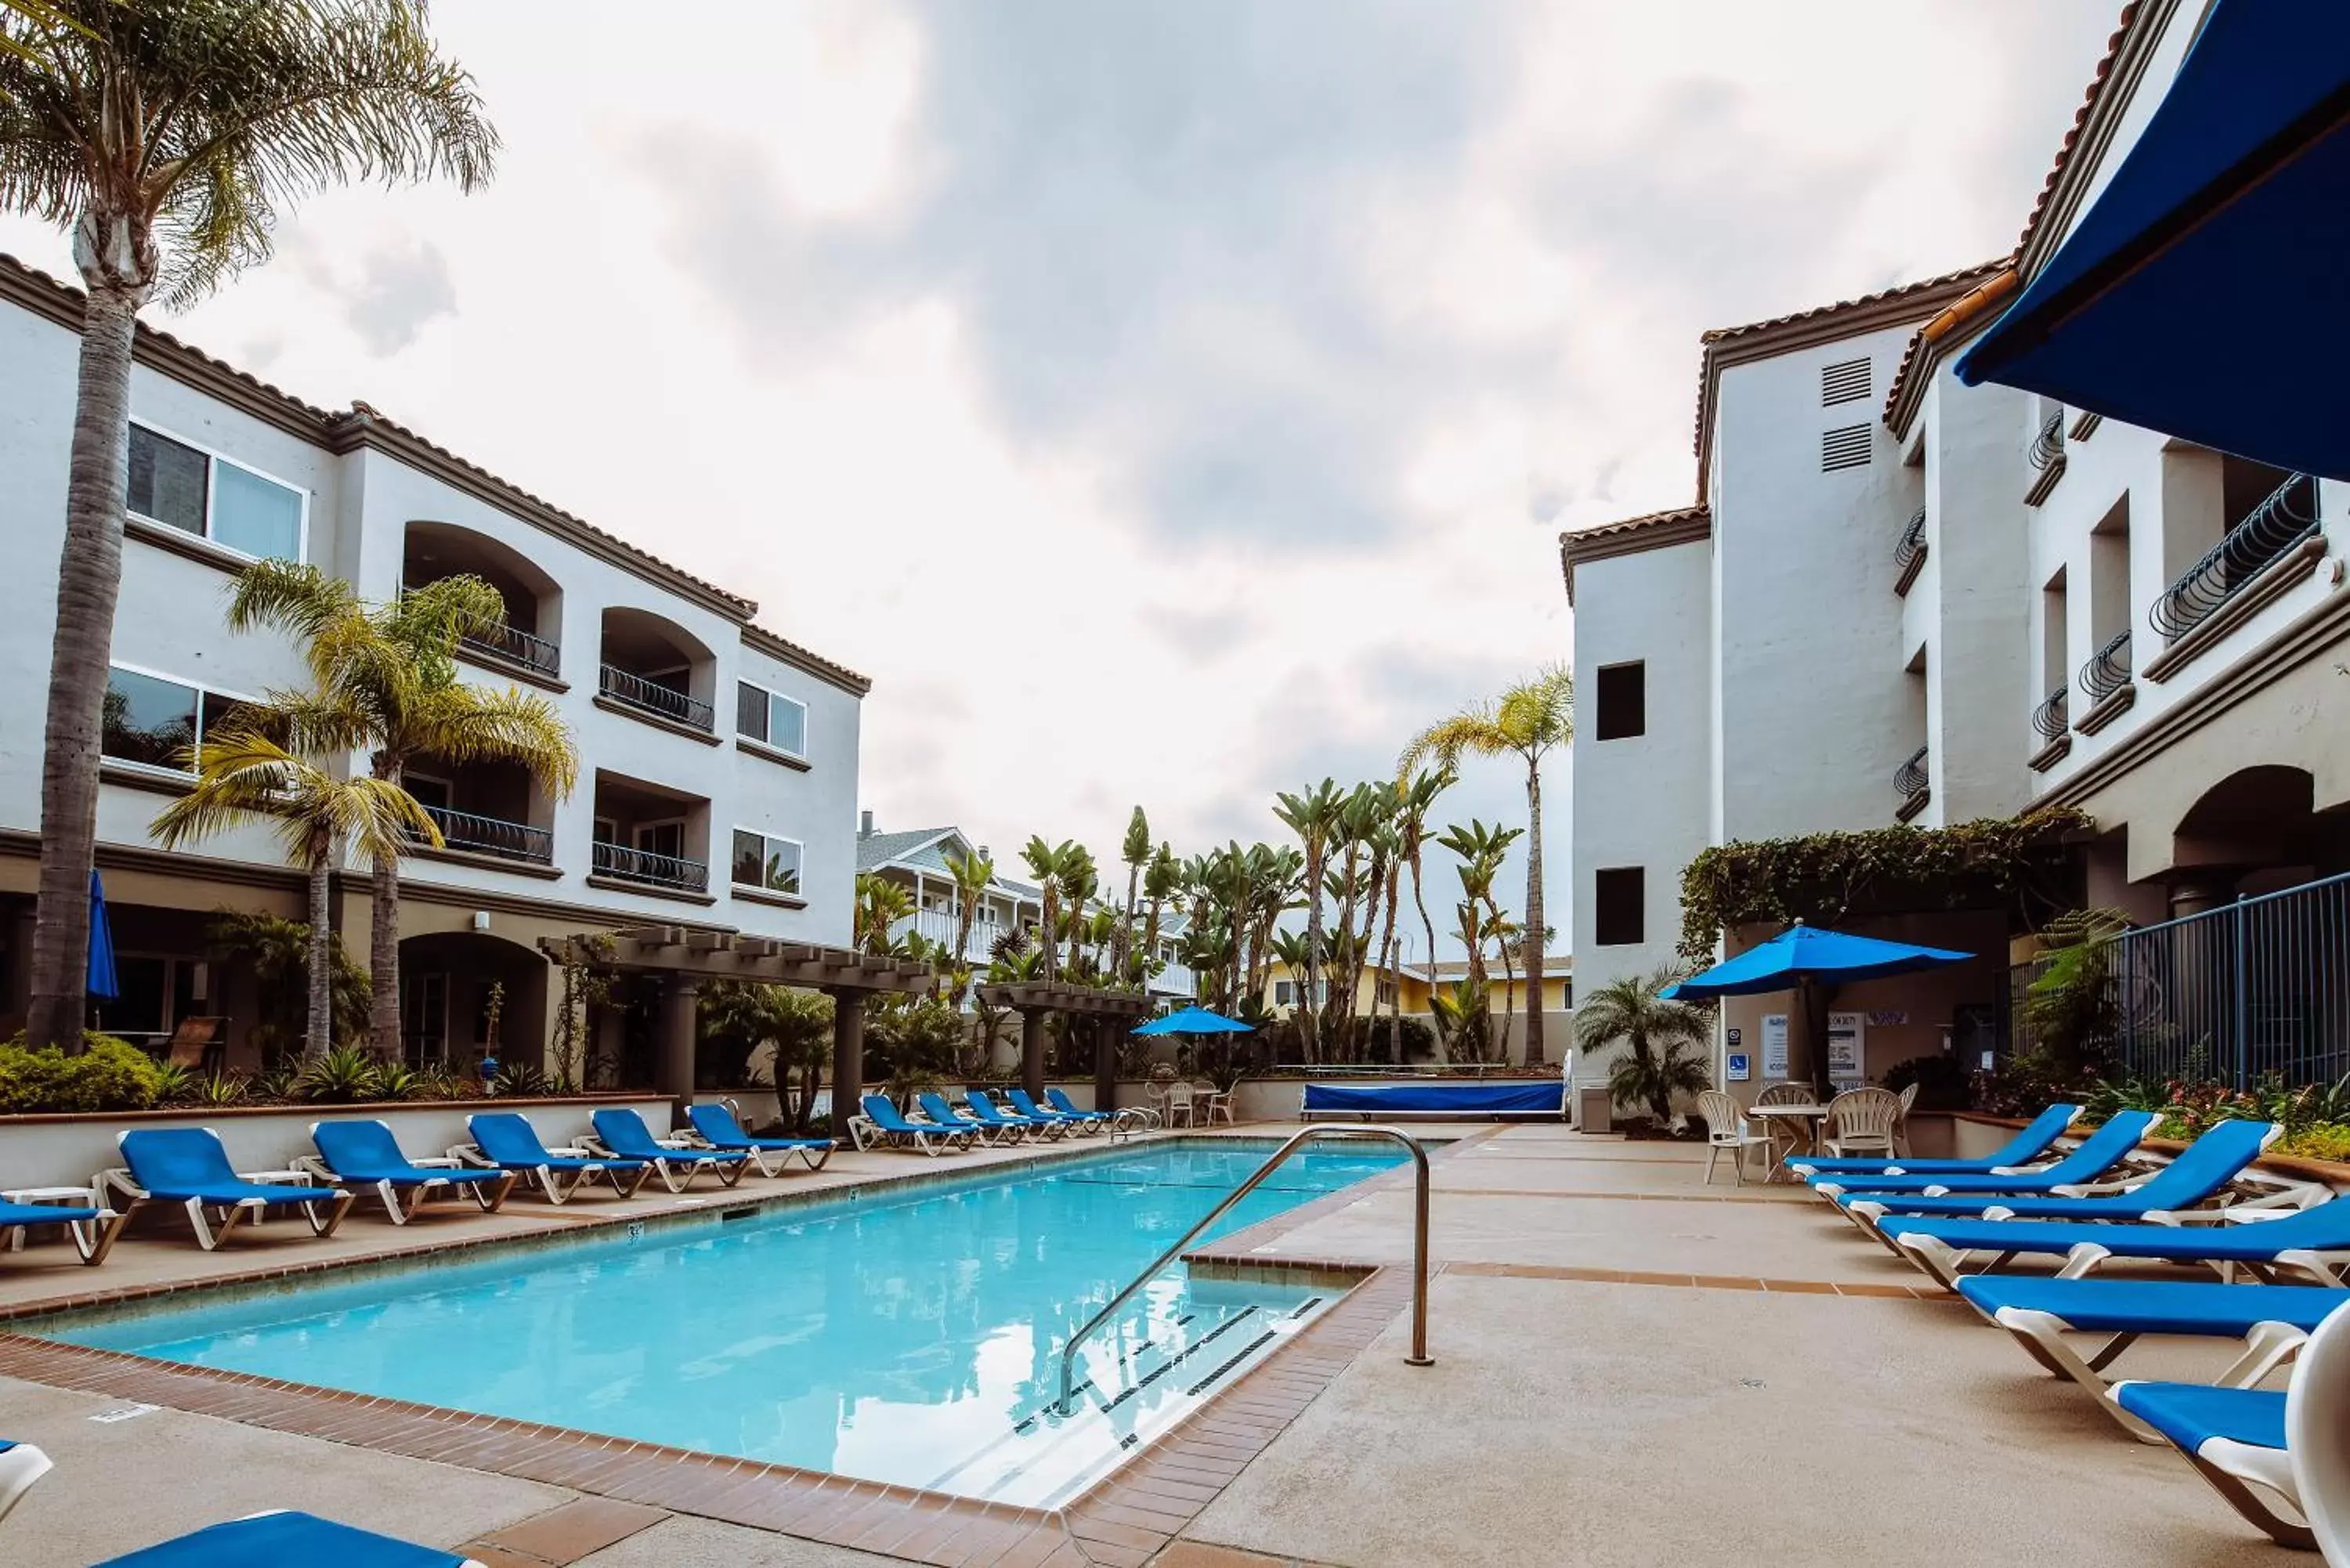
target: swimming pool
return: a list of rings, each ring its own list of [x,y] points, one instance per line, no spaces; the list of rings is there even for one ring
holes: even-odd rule
[[[1264,1160],[1272,1142],[1202,1138],[1116,1148],[1032,1167],[975,1171],[967,1179],[627,1233],[348,1282],[47,1325],[46,1336],[100,1348],[881,1480],[1040,1505],[1073,1494],[1311,1317],[1333,1291],[1191,1279],[1179,1264],[1134,1298],[1079,1351],[1084,1406],[1068,1418],[1053,1410],[1061,1346],[1071,1331]],[[1393,1149],[1323,1147],[1296,1157],[1218,1224],[1204,1242],[1388,1168],[1406,1157]]]

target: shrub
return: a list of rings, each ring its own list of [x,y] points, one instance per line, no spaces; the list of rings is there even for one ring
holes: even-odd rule
[[[1970,1075],[1951,1054],[1916,1056],[1896,1064],[1884,1074],[1883,1087],[1898,1093],[1913,1083],[1919,1085],[1916,1109],[1932,1111],[1964,1109],[1971,1101]]]
[[[296,1095],[311,1102],[346,1104],[375,1098],[379,1076],[376,1062],[363,1050],[341,1045],[332,1049],[303,1069],[294,1085]]]
[[[2277,1152],[2312,1158],[2350,1162],[2350,1126],[2328,1123],[2311,1126],[2291,1134],[2280,1142]]]
[[[162,1069],[140,1049],[118,1038],[86,1030],[82,1054],[70,1056],[58,1050],[29,1051],[21,1033],[0,1049],[0,1110],[21,1113],[103,1111],[144,1109],[155,1105],[163,1084]]]

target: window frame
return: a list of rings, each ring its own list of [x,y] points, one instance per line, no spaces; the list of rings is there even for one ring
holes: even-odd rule
[[[1646,659],[1637,659],[1599,665],[1594,672],[1593,690],[1593,739],[1595,742],[1605,742],[1646,737]],[[1612,732],[1607,722],[1612,708],[1604,696],[1609,686],[1607,676],[1613,671],[1638,670],[1638,724],[1636,728]]]
[[[1593,946],[1597,947],[1631,947],[1644,945],[1646,941],[1646,866],[1618,866],[1595,868],[1593,889]],[[1628,872],[1637,877],[1639,897],[1634,908],[1636,934],[1627,940],[1610,940],[1603,932],[1603,920],[1607,913],[1607,901],[1602,893],[1602,878]]]
[[[204,731],[203,700],[207,695],[246,705],[261,705],[260,698],[203,684],[172,673],[110,658],[107,665],[110,675],[115,670],[188,689],[195,693],[196,729],[191,743],[200,749]],[[192,780],[198,775],[190,770],[107,754],[103,723],[99,740],[100,766],[130,770],[156,778],[183,781]]]
[[[759,681],[738,675],[737,728],[734,735],[738,742],[762,752],[795,762],[806,763],[811,760],[806,747],[809,734],[809,705],[805,701]],[[741,729],[740,691],[744,687],[762,693],[767,698],[766,730],[773,734],[774,704],[780,701],[799,709],[802,749],[796,750],[781,746],[766,737],[750,735]]]
[[[729,841],[729,884],[733,888],[772,897],[805,899],[805,841],[762,828],[738,824],[732,830],[733,835],[748,834],[762,840],[762,870],[770,858],[766,846],[776,843],[790,844],[798,852],[794,869],[794,879],[798,885],[789,888],[775,888],[764,882],[743,883],[734,878],[734,846],[731,835]]]
[[[292,483],[273,472],[232,457],[207,443],[192,439],[154,421],[134,416],[127,421],[128,429],[138,429],[202,454],[206,460],[203,532],[192,535],[178,525],[133,509],[125,493],[124,515],[153,528],[169,530],[175,536],[198,538],[206,545],[248,563],[278,557],[259,556],[217,537],[215,528],[218,465],[224,463],[292,493],[299,501],[296,548],[292,564],[302,565],[308,559],[312,494],[307,487]],[[128,438],[126,434],[126,473],[129,462]]]

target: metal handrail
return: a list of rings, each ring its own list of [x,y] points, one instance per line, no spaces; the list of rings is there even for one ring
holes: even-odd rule
[[[1414,1282],[1411,1347],[1406,1365],[1423,1366],[1433,1364],[1427,1351],[1427,1301],[1430,1170],[1427,1154],[1418,1142],[1398,1129],[1361,1124],[1326,1124],[1305,1128],[1290,1137],[1262,1167],[1193,1225],[1071,1335],[1060,1355],[1059,1393],[1054,1408],[1061,1415],[1068,1416],[1075,1393],[1073,1379],[1075,1357],[1079,1345],[1189,1247],[1192,1241],[1262,1183],[1305,1143],[1324,1139],[1382,1139],[1402,1145],[1415,1162]]]
[[[599,689],[601,695],[625,705],[706,732],[713,730],[713,711],[711,703],[608,663],[600,667]]]
[[[2029,464],[2037,472],[2044,472],[2064,455],[2065,445],[2062,410],[2050,415],[2042,426],[2028,452]]]
[[[428,805],[422,809],[441,831],[445,847],[543,863],[551,861],[552,836],[547,828]]]
[[[614,843],[595,842],[591,849],[591,866],[597,873],[620,879],[680,888],[698,894],[707,891],[707,867],[703,862],[656,853]]]
[[[1906,801],[1926,794],[1929,787],[1929,775],[1928,772],[1929,746],[1922,745],[1896,770],[1894,780],[1897,790]]]
[[[2094,705],[2118,691],[2132,680],[2130,655],[2132,634],[2126,627],[2106,642],[2078,671],[2078,679],[2085,692]]]
[[[2316,483],[2307,474],[2294,474],[2265,498],[2158,598],[2147,615],[2151,627],[2175,643],[2281,557],[2318,533],[2320,519]]]
[[[2032,717],[2032,727],[2044,739],[2052,742],[2064,735],[2069,726],[2067,713],[2069,686],[2059,686],[2034,709]]]
[[[558,644],[505,623],[476,633],[468,633],[460,639],[464,646],[519,663],[550,677],[559,675],[559,650]]]
[[[1921,563],[1928,552],[1926,532],[1929,514],[1926,505],[1918,508],[1900,536],[1895,554],[1895,563],[1899,573],[1907,575],[1915,565]]]

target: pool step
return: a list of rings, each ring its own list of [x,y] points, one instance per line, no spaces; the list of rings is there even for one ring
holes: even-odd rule
[[[1099,1384],[1108,1366],[1076,1385],[1075,1410],[1065,1417],[1047,1405],[930,1483],[931,1489],[1033,1507],[1055,1507],[1079,1493],[1180,1421],[1282,1344],[1326,1303],[1319,1295],[1293,1307],[1245,1306],[1194,1336],[1181,1333],[1200,1314],[1176,1320],[1149,1343],[1133,1349],[1108,1387]]]

